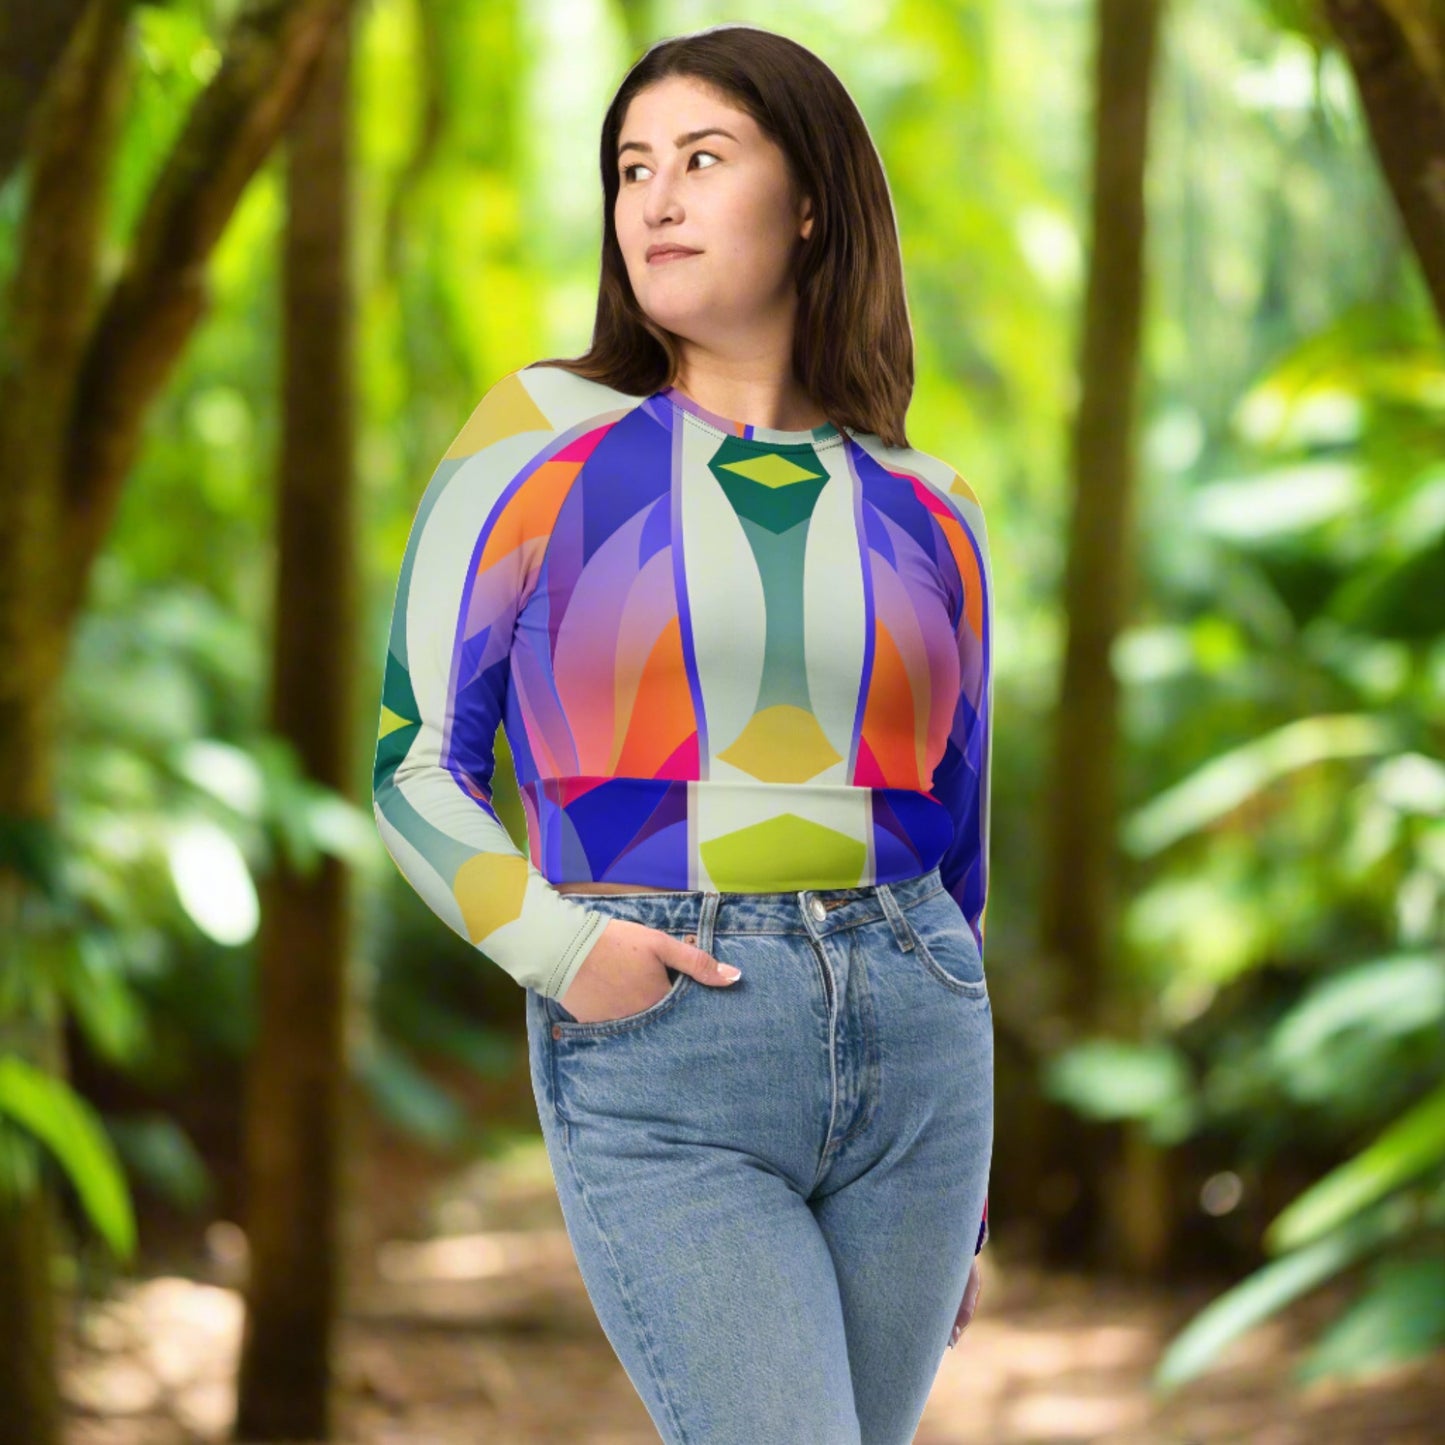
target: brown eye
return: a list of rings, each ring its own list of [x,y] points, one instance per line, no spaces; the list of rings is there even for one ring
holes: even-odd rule
[[[623,183],[629,183],[630,173],[645,163],[633,163],[621,168],[620,176]],[[698,150],[691,155],[688,160],[695,159],[699,156],[706,155],[715,160],[722,159],[715,153]]]

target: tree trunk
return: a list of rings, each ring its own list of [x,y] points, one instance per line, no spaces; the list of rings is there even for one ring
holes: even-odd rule
[[[145,419],[205,310],[205,264],[249,183],[285,131],[305,94],[329,32],[350,8],[351,0],[243,0],[216,73],[196,100],[137,221],[133,246],[91,329],[77,379],[65,460],[66,524],[57,578],[67,630],[82,605],[91,567],[113,521],[125,481],[140,446]]]
[[[247,1323],[242,1350],[236,1434],[244,1440],[331,1439],[331,1352],[341,1274],[341,1210],[348,944],[348,877],[344,863],[326,854],[313,876],[302,876],[283,860],[267,881],[258,956],[259,1028],[250,1062],[246,1107],[246,1226],[250,1252]],[[272,730],[295,745],[304,774],[344,794],[352,787],[351,737],[354,622],[352,303],[349,244],[350,126],[348,33],[344,23],[333,31],[313,88],[293,128],[290,145],[284,289],[285,418],[278,507],[279,557],[274,606]]]
[[[128,4],[105,0],[90,7],[53,66],[28,133],[36,139],[28,155],[28,197],[0,329],[0,659],[0,966],[18,978],[27,965],[26,933],[56,880],[48,845],[56,819],[53,752],[58,696],[68,639],[57,619],[54,555],[63,524],[61,460],[74,378],[93,304],[102,207],[120,110]],[[56,1308],[50,1270],[58,1240],[49,1169],[34,1139],[10,1140],[37,1163],[33,1179],[0,1191],[0,1445],[58,1445],[61,1415],[56,1365]],[[63,1028],[56,1015],[17,1009],[0,1020],[4,1051],[64,1078]]]
[[[87,0],[49,0],[39,5],[30,0],[0,0],[0,185],[4,184],[24,154],[31,118],[62,55],[83,18]]]
[[[24,211],[0,324],[0,684],[0,956],[8,978],[24,976],[31,916],[45,912],[56,804],[53,779],[57,700],[73,626],[142,433],[145,419],[201,314],[205,264],[246,186],[286,127],[305,90],[326,35],[350,0],[244,0],[227,40],[221,65],[199,97],[143,211],[136,242],[109,293],[96,295],[104,197],[110,192],[113,146],[124,97],[131,0],[91,0],[45,80],[34,115],[18,121],[26,137]],[[50,1269],[56,1240],[44,1169],[35,1184],[0,1204],[0,1445],[55,1445],[60,1430]],[[2,1018],[5,1047],[64,1077],[63,1030],[52,1012],[16,1010]]]
[[[1040,929],[1043,952],[1058,976],[1059,1038],[1080,1039],[1099,1027],[1132,1023],[1128,1002],[1121,1017],[1110,1018],[1110,1004],[1123,984],[1120,970],[1109,967],[1115,949],[1118,707],[1111,651],[1130,611],[1133,582],[1134,418],[1144,291],[1145,169],[1159,6],[1156,0],[1101,0],[1098,14],[1089,267],[1080,352],[1080,401],[1071,441],[1073,499],[1062,606],[1066,634],[1051,761],[1039,832],[1046,842]],[[1074,1176],[1070,1211],[1052,1232],[1047,1252],[1075,1263],[1095,1255],[1103,1241],[1108,1139],[1060,1106],[1053,1110],[1048,1164]]]
[[[1421,268],[1438,320],[1445,325],[1445,8],[1436,0],[1324,0],[1323,11],[1339,39],[1355,78],[1378,160]]]

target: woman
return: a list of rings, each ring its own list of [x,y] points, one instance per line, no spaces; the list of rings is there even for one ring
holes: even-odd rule
[[[487,393],[433,476],[413,524],[396,595],[375,776],[377,825],[400,870],[437,913],[525,987],[532,1083],[569,1235],[602,1326],[665,1440],[882,1445],[912,1439],[945,1348],[975,1308],[993,1130],[993,1028],[983,962],[991,708],[991,587],[983,516],[975,495],[948,464],[908,447],[903,427],[914,362],[887,181],[859,114],[831,70],[795,42],[753,27],[723,26],[656,44],[629,73],[603,121],[604,246],[592,350],[513,371]],[[497,724],[505,725],[526,810],[531,857],[519,853],[490,805]]]

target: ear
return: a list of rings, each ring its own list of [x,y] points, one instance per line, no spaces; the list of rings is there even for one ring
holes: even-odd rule
[[[800,236],[805,240],[809,238],[813,225],[813,207],[811,197],[805,196],[803,200],[803,219]]]

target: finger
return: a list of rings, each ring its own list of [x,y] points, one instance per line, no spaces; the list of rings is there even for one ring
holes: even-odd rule
[[[970,1315],[975,1310],[981,1289],[981,1280],[976,1271],[971,1277],[969,1284],[965,1292],[964,1303]]]
[[[981,1276],[976,1263],[971,1270],[969,1280],[949,1338],[949,1348],[952,1348],[961,1334],[969,1325],[975,1312],[981,1289]]]
[[[724,964],[705,951],[696,946],[697,934],[686,934],[679,945],[668,939],[672,946],[671,955],[674,965],[704,983],[715,986],[734,983],[741,975],[739,970],[731,965]]]

